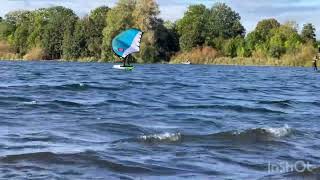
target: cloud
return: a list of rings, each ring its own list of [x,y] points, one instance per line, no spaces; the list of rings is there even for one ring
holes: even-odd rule
[[[317,34],[320,39],[320,22],[317,17],[320,17],[320,0],[240,0],[157,0],[160,6],[161,13],[160,16],[165,19],[174,21],[182,17],[185,11],[189,5],[202,3],[208,7],[210,7],[217,2],[224,2],[230,6],[241,15],[242,21],[248,32],[252,31],[255,27],[257,22],[266,18],[276,18],[281,22],[285,22],[291,20],[295,21],[301,26],[306,23],[312,23],[318,28]],[[112,7],[116,2],[116,0],[42,0],[0,0],[1,7],[0,10],[0,16],[3,16],[10,11],[14,10],[23,9],[31,10],[44,7],[56,6],[58,5],[67,7],[73,9],[78,15],[82,16],[88,13],[93,9],[99,6],[106,5]]]

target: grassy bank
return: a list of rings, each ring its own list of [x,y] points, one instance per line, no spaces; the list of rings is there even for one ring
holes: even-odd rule
[[[247,58],[249,57],[245,58],[238,57],[234,58],[226,57],[217,57],[219,58],[211,59],[206,59],[199,63],[199,60],[196,60],[196,61],[188,59],[192,64],[198,64],[225,65],[229,65],[250,66],[289,66],[306,67],[310,67],[312,64],[311,59],[307,60],[303,60],[293,57],[288,57],[279,59],[271,58],[264,59],[258,58],[251,58],[253,57]],[[186,61],[184,60],[174,60],[169,63],[171,64],[180,64]]]
[[[172,57],[170,64],[181,64],[182,62],[189,61],[193,64],[205,64],[228,65],[243,65],[250,66],[254,65],[261,66],[295,66],[308,67],[312,66],[312,59],[316,53],[316,50],[307,46],[300,48],[295,54],[284,54],[280,59],[275,58],[271,58],[264,54],[260,53],[253,53],[251,57],[234,57],[236,58],[226,57],[220,53],[216,50],[210,47],[201,47],[195,48],[191,51],[179,53]],[[0,60],[40,60],[45,59],[43,51],[41,48],[32,48],[27,54],[22,57],[14,52],[7,42],[2,41],[0,44]],[[59,60],[68,62],[72,61],[79,62],[105,62],[93,57],[82,57],[75,60]]]
[[[271,58],[264,54],[260,53],[255,53],[250,57],[226,57],[222,54],[218,54],[220,53],[214,49],[210,47],[198,47],[191,51],[179,53],[174,56],[170,62],[170,64],[180,64],[184,62],[189,61],[193,64],[204,64],[227,65],[260,66],[291,66],[308,67],[312,66],[312,60],[316,53],[316,49],[308,47],[303,47],[296,52],[297,53],[283,55],[281,58]]]
[[[312,61],[310,60],[303,60],[293,57],[289,57],[288,56],[289,60],[286,58],[277,59],[273,58],[264,59],[256,58],[242,58],[238,57],[234,58],[226,57],[217,57],[219,58],[211,59],[206,59],[202,61],[198,60],[194,61],[194,60],[187,59],[193,64],[215,65],[228,65],[249,66],[282,66],[303,67],[311,67],[312,65]],[[9,55],[11,54],[8,54],[4,56],[0,56],[0,60],[19,61],[31,61],[22,58],[15,54]],[[92,62],[102,62],[100,63],[106,62],[90,58],[83,58],[81,59],[75,60],[69,61],[71,60],[65,60],[61,59],[58,61],[63,62],[81,62],[85,63]],[[170,64],[180,64],[186,60],[174,60],[169,63]],[[40,59],[32,59],[35,60],[39,60],[40,62]],[[46,61],[51,61],[49,60],[43,60]],[[165,64],[167,63],[162,63]]]
[[[12,49],[9,44],[5,41],[0,41],[0,60],[16,60],[21,59],[18,54],[14,53]]]

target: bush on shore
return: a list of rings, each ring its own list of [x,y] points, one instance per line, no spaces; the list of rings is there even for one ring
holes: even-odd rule
[[[316,53],[316,48],[314,48],[312,44],[301,45],[294,53],[289,53],[285,54],[280,58],[275,58],[269,57],[262,52],[258,51],[253,52],[252,57],[233,57],[235,58],[221,56],[218,51],[210,47],[201,47],[195,48],[189,52],[178,53],[178,54],[174,56],[170,63],[173,64],[180,64],[184,62],[189,61],[193,64],[206,64],[229,65],[244,65],[275,66],[299,66],[306,67],[311,66],[312,59]]]
[[[192,51],[181,52],[173,56],[171,63],[174,64],[178,64],[186,61],[190,61],[193,64],[210,64],[210,62],[218,57],[219,55],[218,51],[211,47],[206,46],[204,47],[198,47],[191,50]]]
[[[11,47],[6,41],[0,41],[0,59],[3,60],[14,60],[19,59],[19,55],[13,52],[12,48]]]
[[[34,48],[33,48],[25,55],[23,57],[24,60],[40,60],[44,59],[45,54],[42,48],[36,47]]]

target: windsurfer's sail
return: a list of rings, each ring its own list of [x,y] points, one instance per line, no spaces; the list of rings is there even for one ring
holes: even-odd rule
[[[129,55],[140,51],[140,45],[143,32],[137,29],[129,29],[121,33],[114,38],[112,42],[112,48],[115,54],[116,54],[120,57],[125,58]]]

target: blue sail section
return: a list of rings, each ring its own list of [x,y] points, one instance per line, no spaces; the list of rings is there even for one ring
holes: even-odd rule
[[[115,53],[120,57],[124,58],[133,53],[141,51],[140,50],[140,44],[142,36],[142,31],[141,31],[137,29],[129,29],[125,31],[116,36],[112,41],[112,48],[114,52]]]

